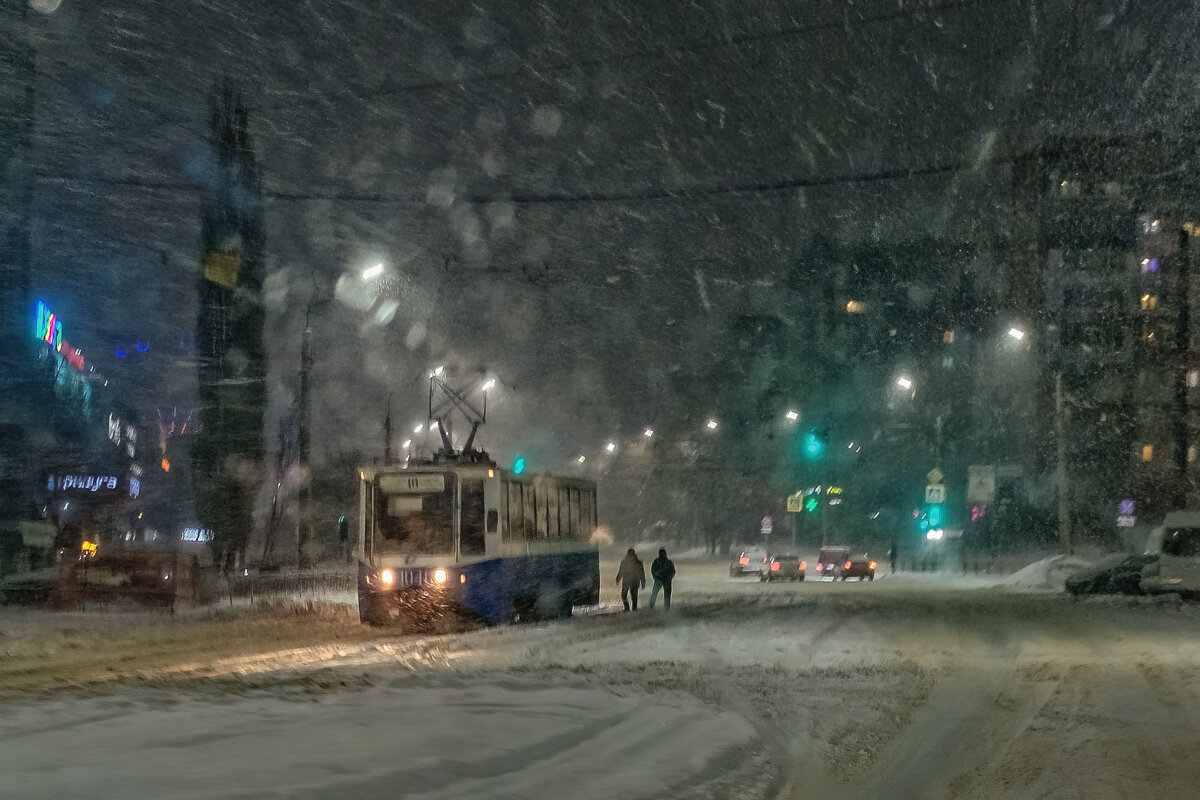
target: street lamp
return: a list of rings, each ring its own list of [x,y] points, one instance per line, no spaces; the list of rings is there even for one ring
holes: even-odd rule
[[[911,389],[913,385],[912,380],[905,376],[900,376],[896,381],[897,385],[906,390]]]
[[[714,419],[708,419],[706,425],[709,430],[716,430],[718,427],[718,422]]]
[[[384,267],[382,263],[379,263],[369,268],[368,268],[361,273],[361,277],[364,282],[372,280],[382,275]]]
[[[609,441],[605,446],[606,452],[610,453],[614,453],[616,449],[616,442]]]
[[[643,433],[644,437],[649,438],[653,437],[654,433],[653,428],[646,428]]]
[[[494,378],[490,378],[483,383],[480,389],[485,392],[490,390],[494,388],[496,384],[496,380]]]
[[[792,422],[798,421],[799,417],[799,413],[793,409],[789,409],[785,415],[786,419]]]

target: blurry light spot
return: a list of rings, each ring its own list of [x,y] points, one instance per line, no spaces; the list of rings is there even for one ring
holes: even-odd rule
[[[650,438],[654,435],[654,431],[650,428],[646,428],[643,434],[646,438]]]
[[[799,413],[793,409],[786,411],[785,417],[790,421],[797,421],[799,418]]]
[[[383,264],[379,263],[363,271],[361,276],[364,281],[368,281],[378,277],[383,273]]]
[[[393,320],[399,307],[398,301],[392,300],[387,300],[380,304],[375,313],[373,318],[375,323],[380,326],[385,326]]]
[[[30,0],[29,4],[32,9],[44,14],[51,14],[58,10],[61,4],[61,0]]]
[[[608,453],[613,453],[616,449],[616,443],[611,441],[607,443],[605,448]]]
[[[717,429],[718,425],[717,421],[713,419],[709,419],[706,424],[706,427],[711,430]]]
[[[558,109],[552,106],[544,105],[535,109],[532,120],[532,129],[536,134],[547,137],[557,135],[562,123],[562,114]]]

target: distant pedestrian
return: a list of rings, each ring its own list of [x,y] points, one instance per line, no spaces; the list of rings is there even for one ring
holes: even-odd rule
[[[636,611],[638,592],[640,588],[644,588],[646,582],[643,562],[636,555],[634,549],[630,548],[619,566],[615,582],[621,586],[621,597],[625,611]]]
[[[893,538],[890,543],[889,552],[890,565],[891,573],[897,573],[898,555],[898,546],[895,538]]]
[[[676,571],[672,561],[667,556],[665,549],[660,548],[657,558],[652,562],[651,573],[654,582],[652,587],[649,604],[653,610],[660,588],[663,593],[664,611],[670,611],[672,581]]]

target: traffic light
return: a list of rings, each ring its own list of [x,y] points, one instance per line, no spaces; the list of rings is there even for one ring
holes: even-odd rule
[[[526,460],[524,456],[517,456],[514,460],[512,466],[512,474],[517,475],[521,474],[524,472],[526,465]]]
[[[820,503],[819,495],[811,494],[804,499],[804,509],[806,513],[813,514],[817,513],[819,511]]]
[[[817,460],[822,458],[825,452],[827,435],[825,431],[819,432],[815,429],[811,429],[804,435],[803,446],[803,452],[806,459],[813,460]]]

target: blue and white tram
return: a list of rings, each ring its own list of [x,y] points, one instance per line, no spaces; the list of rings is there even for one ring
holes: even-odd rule
[[[593,605],[599,602],[599,555],[591,539],[597,525],[596,486],[592,481],[546,475],[512,475],[485,457],[366,467],[360,469],[360,501],[357,545],[360,620],[373,624],[398,624],[429,631],[448,618],[468,618],[491,624],[569,616],[574,605]]]

